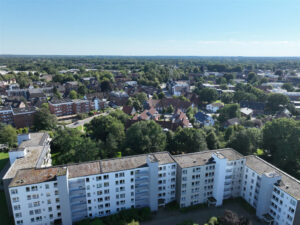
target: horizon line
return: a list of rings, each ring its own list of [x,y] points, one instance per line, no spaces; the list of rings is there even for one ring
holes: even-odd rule
[[[265,55],[267,56],[261,56],[233,55],[185,55],[125,55],[119,54],[121,55],[115,54],[102,54],[104,55],[98,54],[12,54],[6,53],[8,54],[0,54],[0,57],[11,56],[82,56],[86,57],[90,56],[97,57],[225,57],[234,57],[239,58],[237,57],[243,58],[241,57],[248,58],[300,58],[300,55],[298,56],[285,55],[279,56],[271,56]]]

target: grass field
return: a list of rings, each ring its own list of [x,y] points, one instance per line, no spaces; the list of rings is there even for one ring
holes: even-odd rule
[[[7,225],[13,225],[13,219],[8,217],[8,211],[7,207],[6,202],[4,191],[0,191],[0,222],[1,220],[0,224]]]
[[[0,172],[2,169],[8,161],[9,156],[8,153],[6,153],[0,152]]]

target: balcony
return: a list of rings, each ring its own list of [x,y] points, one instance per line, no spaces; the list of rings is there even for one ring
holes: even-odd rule
[[[82,211],[86,211],[87,209],[87,208],[86,204],[75,204],[77,205],[72,205],[71,208],[72,214],[76,212],[78,212],[78,213]]]
[[[70,191],[70,198],[75,197],[79,197],[86,196],[86,194],[85,189],[77,189],[79,190],[74,190]]]
[[[70,198],[71,202],[70,200],[71,205],[79,204],[86,203],[86,199],[85,196],[81,196],[77,197],[74,197]]]

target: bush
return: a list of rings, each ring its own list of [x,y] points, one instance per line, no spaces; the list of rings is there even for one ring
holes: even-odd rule
[[[101,218],[89,219],[81,221],[75,224],[79,225],[137,225],[140,223],[137,221],[142,221],[151,220],[152,216],[150,208],[143,208],[137,209],[133,208],[133,209],[122,210],[122,211],[117,214],[116,214]]]

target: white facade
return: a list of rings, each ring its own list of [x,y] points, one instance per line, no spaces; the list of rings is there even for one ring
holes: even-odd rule
[[[135,156],[69,165],[65,167],[56,167],[20,170],[11,183],[9,189],[15,224],[53,224],[55,220],[61,221],[63,225],[70,225],[74,222],[87,218],[101,217],[117,213],[123,209],[148,207],[155,212],[159,207],[176,200],[181,207],[186,207],[197,204],[206,203],[216,206],[222,205],[224,199],[241,197],[256,209],[256,213],[259,218],[263,219],[268,215],[274,225],[299,225],[300,192],[300,182],[255,156],[249,156],[245,157],[232,149],[220,149],[173,156],[166,152]]]
[[[210,112],[216,113],[222,106],[223,108],[223,105],[216,103],[218,104],[213,103],[211,104],[206,105],[206,110],[208,110]]]
[[[10,188],[10,192],[13,214],[15,221],[15,225],[26,224],[53,224],[53,221],[61,218],[60,198],[57,186],[57,182],[53,181],[37,184],[21,186],[16,188]]]

